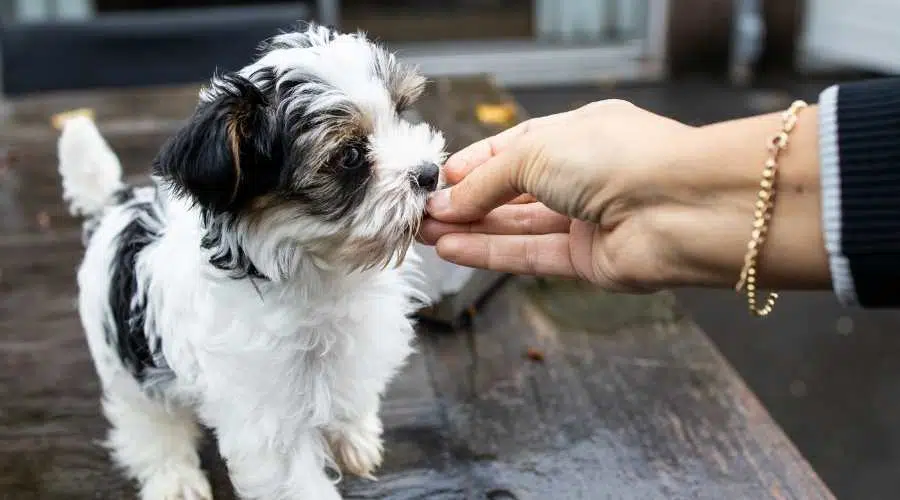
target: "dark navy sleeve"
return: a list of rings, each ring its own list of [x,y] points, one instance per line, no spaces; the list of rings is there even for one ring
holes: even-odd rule
[[[842,304],[871,308],[900,307],[900,78],[885,78],[835,85],[825,90],[819,98],[819,141],[824,229],[834,290]]]

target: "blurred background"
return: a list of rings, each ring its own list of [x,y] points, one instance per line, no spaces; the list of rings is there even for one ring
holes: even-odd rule
[[[601,98],[618,97],[695,125],[778,109],[797,97],[815,101],[819,92],[831,83],[900,72],[900,0],[881,0],[355,0],[279,1],[197,0],[1,0],[0,5],[0,90],[5,100],[38,93],[129,86],[167,85],[202,81],[216,69],[234,69],[246,63],[260,40],[298,20],[315,20],[347,30],[363,29],[384,41],[430,76],[490,73],[516,97],[531,116],[559,112]],[[699,322],[840,499],[886,499],[900,496],[900,312],[866,313],[842,309],[828,293],[787,294],[770,320],[750,320],[739,300],[730,293],[684,290],[677,293],[681,306]]]

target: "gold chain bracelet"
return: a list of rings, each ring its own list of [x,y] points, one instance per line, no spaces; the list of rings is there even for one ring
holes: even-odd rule
[[[765,303],[761,308],[757,307],[757,269],[759,253],[765,241],[774,206],[775,198],[778,162],[779,154],[787,148],[790,133],[796,125],[798,114],[803,108],[807,107],[807,103],[801,100],[796,100],[788,109],[782,113],[782,130],[768,142],[769,157],[766,161],[760,182],[760,188],[755,206],[753,226],[739,280],[735,287],[738,294],[745,288],[750,312],[756,316],[766,316],[771,312],[778,297],[778,293],[769,293],[766,298]]]

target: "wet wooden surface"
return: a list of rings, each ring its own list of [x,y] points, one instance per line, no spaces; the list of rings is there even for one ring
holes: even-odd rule
[[[348,498],[491,500],[637,498],[645,499],[732,498],[816,499],[833,497],[696,324],[679,314],[668,294],[638,297],[614,296],[575,283],[513,278],[476,310],[471,324],[457,329],[421,324],[417,353],[390,389],[384,409],[387,455],[378,483],[350,479],[342,486]],[[4,154],[0,169],[0,499],[131,499],[135,493],[97,444],[107,426],[98,411],[98,385],[75,310],[75,269],[81,256],[78,223],[64,211],[56,172],[55,133],[47,124],[50,114],[83,105],[95,108],[100,125],[132,179],[142,179],[159,143],[193,109],[196,87],[42,96],[10,103],[0,137]],[[419,109],[424,117],[446,132],[453,150],[504,125],[483,125],[473,115],[476,105],[508,102],[509,96],[482,79],[434,82]],[[232,497],[224,470],[210,438],[204,456],[220,500]]]

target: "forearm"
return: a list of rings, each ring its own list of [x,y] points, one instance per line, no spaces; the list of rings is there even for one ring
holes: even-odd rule
[[[870,307],[900,306],[900,294],[896,293],[896,283],[900,283],[900,79],[885,79],[834,86],[823,92],[817,105],[802,110],[786,151],[780,155],[775,204],[767,240],[762,247],[758,271],[761,286],[782,289],[814,289],[832,287],[842,304]],[[779,113],[699,127],[674,171],[677,183],[695,190],[690,198],[696,206],[706,208],[704,221],[682,221],[680,228],[691,274],[684,276],[699,285],[732,285],[737,279],[751,230],[753,207],[767,153],[765,144],[779,129]]]
[[[680,252],[685,257],[687,274],[684,278],[688,283],[707,286],[732,286],[737,282],[753,227],[753,214],[764,164],[769,157],[766,144],[781,128],[780,112],[697,128],[690,143],[683,147],[684,153],[673,172],[672,182],[684,187],[689,204],[672,230],[682,233],[670,235],[683,246]],[[830,272],[823,231],[818,145],[818,107],[812,106],[799,112],[797,124],[790,136],[788,147],[779,155],[774,207],[767,237],[760,254],[758,269],[759,283],[763,287],[798,289],[827,289],[830,285]]]

